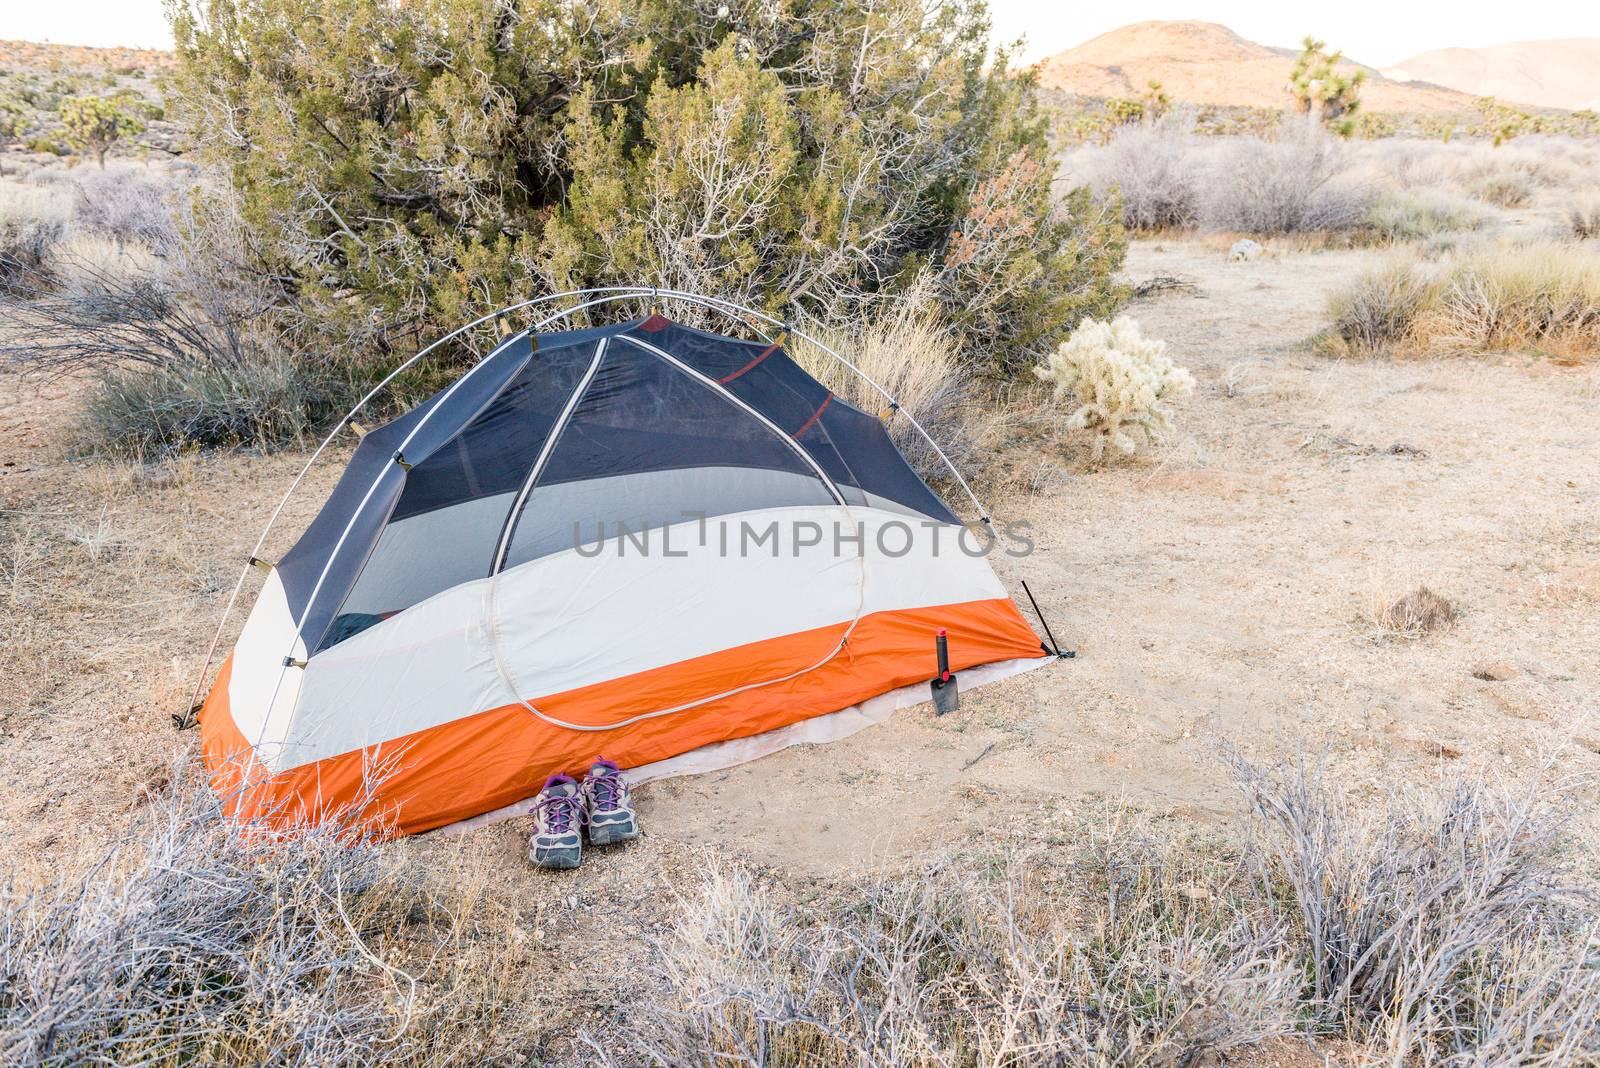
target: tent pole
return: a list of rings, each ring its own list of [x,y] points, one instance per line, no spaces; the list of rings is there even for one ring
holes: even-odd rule
[[[268,537],[290,499],[302,483],[312,467],[331,443],[359,412],[402,373],[442,345],[479,325],[522,309],[570,297],[583,297],[596,292],[614,292],[631,296],[649,290],[645,287],[609,287],[604,290],[575,290],[529,299],[492,312],[445,334],[414,354],[394,369],[362,396],[323,438],[297,474],[270,515],[249,556],[253,558],[260,556]],[[182,729],[193,726],[198,713],[200,697],[217,649],[250,570],[248,562],[241,570],[231,591],[222,616],[210,644],[187,710],[173,714],[175,725]],[[530,332],[556,320],[559,315],[524,332]],[[564,314],[581,309],[575,307]]]
[[[935,452],[977,510],[982,523],[992,525],[991,516],[954,463],[924,427],[888,391],[840,353],[817,338],[769,314],[734,301],[680,291],[642,286],[617,286],[573,290],[522,301],[493,311],[436,339],[403,362],[370,389],[331,429],[306,461],[270,515],[249,557],[257,557],[286,505],[324,451],[357,414],[402,373],[447,342],[484,323],[501,318],[519,310],[562,299],[598,296],[542,320],[511,338],[530,334],[587,308],[623,300],[648,297],[655,308],[662,297],[681,300],[739,320],[770,339],[744,316],[749,316],[778,328],[781,338],[791,333],[810,343],[853,372],[899,411]],[[236,581],[208,649],[187,711],[172,716],[179,727],[192,726],[198,713],[200,696],[214,658],[251,566],[247,562]],[[307,612],[337,552],[337,546],[308,600]],[[487,360],[487,356],[451,385],[452,391]],[[268,709],[269,713],[281,686],[285,668],[281,668]],[[424,416],[402,445],[407,444],[430,416]],[[298,641],[305,611],[294,629]],[[348,524],[339,544],[348,533]],[[286,656],[292,658],[292,645]]]

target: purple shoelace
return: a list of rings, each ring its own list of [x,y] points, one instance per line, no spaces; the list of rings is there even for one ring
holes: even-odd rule
[[[581,796],[575,794],[568,796],[551,794],[540,801],[537,807],[538,818],[543,826],[552,834],[565,834],[570,832],[576,823],[581,825],[584,813],[584,806]]]
[[[615,807],[619,805],[622,795],[623,784],[619,775],[608,775],[591,777],[587,782],[596,804],[606,807]]]

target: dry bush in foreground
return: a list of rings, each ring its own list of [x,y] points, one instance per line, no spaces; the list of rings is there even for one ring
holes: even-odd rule
[[[1013,865],[995,882],[961,869],[940,866],[859,888],[817,915],[780,908],[745,874],[714,869],[699,896],[683,902],[670,933],[658,946],[659,992],[611,1033],[583,1035],[596,1062],[604,1065],[753,1066],[1093,1065],[1105,1068],[1184,1064],[1292,1031],[1293,993],[1300,981],[1275,932],[1223,900],[1186,896],[1182,874],[1166,867],[1160,852],[1141,853],[1138,846],[1088,861],[1080,872],[1104,903],[1089,930],[1073,931],[1024,869]]]
[[[1426,261],[1413,254],[1395,257],[1334,295],[1329,304],[1334,333],[1348,346],[1359,349],[1406,348],[1438,352],[1474,352],[1537,349],[1584,356],[1600,351],[1600,256],[1586,248],[1551,241],[1512,246],[1472,245],[1450,260]]]
[[[222,819],[215,797],[179,767],[170,792],[156,797],[85,873],[41,886],[0,886],[0,1062],[17,1066],[240,1064],[325,1066],[446,1063],[460,1057],[480,1063],[486,1049],[518,1038],[505,998],[493,986],[514,947],[506,940],[490,958],[466,945],[465,931],[485,920],[459,891],[437,892],[394,851],[332,818],[283,834]]]
[[[1240,855],[1219,855],[1142,833],[1120,819],[1085,824],[1074,841],[1033,862],[1008,860],[999,876],[950,863],[844,890],[810,911],[788,908],[742,871],[714,869],[654,947],[653,996],[623,1008],[618,1026],[582,1036],[597,1064],[614,1065],[904,1068],[949,1065],[1179,1068],[1288,1034],[1353,1038],[1373,1064],[1548,1067],[1592,1063],[1600,1053],[1600,965],[1589,957],[1597,928],[1586,898],[1567,884],[1574,857],[1561,793],[1541,786],[1515,792],[1463,778],[1428,792],[1396,792],[1376,809],[1354,809],[1312,769],[1255,767],[1231,752],[1225,757],[1246,799],[1251,833]]]
[[[1355,809],[1323,781],[1319,769],[1257,769],[1234,754],[1229,761],[1250,805],[1256,837],[1251,853],[1264,894],[1291,919],[1309,981],[1303,998],[1315,1031],[1346,1033],[1368,1040],[1390,1065],[1547,1066],[1593,1064],[1600,1055],[1600,962],[1590,956],[1599,928],[1593,916],[1594,896],[1574,888],[1570,871],[1576,850],[1570,834],[1570,800],[1542,781],[1514,791],[1459,775],[1428,791],[1395,789],[1379,808]]]

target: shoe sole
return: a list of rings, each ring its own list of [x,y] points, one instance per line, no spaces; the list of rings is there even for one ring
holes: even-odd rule
[[[589,842],[594,845],[606,845],[629,841],[639,836],[639,830],[635,822],[623,823],[589,827]]]
[[[577,868],[581,862],[581,850],[561,850],[547,852],[530,856],[531,863],[540,868],[561,870]]]

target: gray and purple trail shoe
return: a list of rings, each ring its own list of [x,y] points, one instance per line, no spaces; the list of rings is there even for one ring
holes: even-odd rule
[[[582,783],[582,791],[587,803],[587,823],[589,840],[592,845],[607,845],[631,840],[639,835],[638,821],[632,806],[629,788],[622,776],[617,764],[604,758],[597,757]]]
[[[559,774],[550,777],[537,797],[534,810],[535,828],[529,842],[529,859],[536,866],[555,869],[572,869],[580,865],[582,854],[582,828],[585,818],[585,792],[570,776]]]

